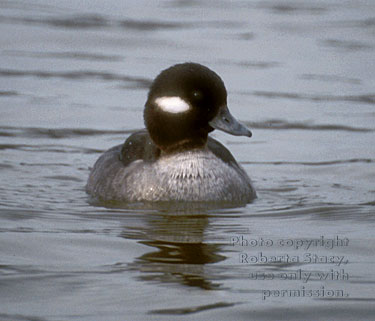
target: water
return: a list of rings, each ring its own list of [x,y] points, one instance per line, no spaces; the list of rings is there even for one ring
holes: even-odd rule
[[[375,43],[375,5],[372,0],[278,1],[89,1],[4,1],[0,2],[0,174],[0,320],[373,320],[375,293],[374,281],[375,127],[375,66],[373,62]],[[195,61],[209,66],[224,78],[229,94],[229,106],[233,114],[252,129],[252,139],[214,132],[213,136],[226,145],[250,175],[258,192],[258,200],[243,208],[196,211],[181,213],[169,209],[109,208],[90,203],[84,189],[90,167],[104,150],[124,141],[131,132],[143,127],[142,112],[149,84],[161,69],[183,61]]]

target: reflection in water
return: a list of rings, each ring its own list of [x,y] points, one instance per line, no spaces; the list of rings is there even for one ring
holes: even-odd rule
[[[151,251],[136,258],[130,269],[141,271],[144,275],[140,278],[145,281],[156,281],[164,283],[176,282],[185,285],[210,290],[218,288],[220,284],[210,281],[211,278],[206,269],[205,265],[219,262],[225,259],[225,256],[218,254],[222,247],[218,244],[212,244],[204,243],[204,234],[208,224],[208,217],[204,215],[199,216],[179,215],[163,215],[161,216],[151,215],[144,218],[148,221],[137,231],[127,232],[126,228],[122,234],[123,238],[136,238],[141,243],[153,248]]]

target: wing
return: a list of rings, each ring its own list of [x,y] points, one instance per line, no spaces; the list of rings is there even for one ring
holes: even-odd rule
[[[156,160],[160,155],[160,149],[154,144],[146,130],[143,130],[136,132],[129,136],[122,146],[120,154],[120,159],[125,167],[131,163],[136,160],[142,160],[147,162],[151,162]]]
[[[211,152],[215,154],[215,156],[222,160],[224,162],[238,167],[238,165],[235,159],[228,149],[223,145],[221,143],[214,139],[209,136],[208,138],[207,145]]]

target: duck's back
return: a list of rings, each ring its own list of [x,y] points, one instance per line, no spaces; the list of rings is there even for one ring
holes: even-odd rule
[[[94,165],[86,187],[89,194],[104,201],[140,202],[145,201],[178,201],[246,203],[255,198],[255,192],[245,171],[240,167],[227,149],[214,139],[209,138],[206,148],[189,150],[172,154],[160,155],[160,152],[150,139],[146,131],[142,131],[134,134],[122,145],[117,146],[104,153]]]

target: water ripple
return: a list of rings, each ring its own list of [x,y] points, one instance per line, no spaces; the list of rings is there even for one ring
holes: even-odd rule
[[[375,26],[375,17],[370,17],[372,18],[368,18],[356,20],[338,21],[332,22],[332,25],[346,28],[366,28],[364,29],[370,28],[374,28]]]
[[[131,29],[139,31],[152,31],[160,29],[173,29],[180,28],[187,25],[183,23],[160,22],[152,21],[142,21],[130,19],[126,19],[119,22],[119,25],[128,29]]]
[[[291,161],[274,161],[266,162],[242,161],[241,164],[245,164],[248,165],[252,164],[269,165],[294,165],[313,166],[317,166],[336,165],[340,164],[359,163],[374,163],[375,159],[365,158],[356,158],[352,159],[344,159],[328,161],[305,162]]]
[[[275,99],[281,98],[297,100],[301,100],[318,101],[318,102],[325,101],[333,101],[350,102],[354,102],[366,104],[375,104],[375,94],[350,95],[337,96],[335,95],[318,95],[306,94],[282,92],[258,91],[255,91],[250,94],[257,96]],[[246,92],[238,92],[241,94],[245,94],[246,95],[250,93]]]
[[[343,77],[335,75],[312,74],[302,74],[300,77],[300,79],[309,80],[316,80],[328,82],[337,82],[344,83],[357,84],[361,84],[361,80],[356,78],[351,78]]]
[[[109,135],[127,135],[132,133],[136,130],[103,130],[95,129],[73,128],[48,128],[26,127],[21,128],[17,127],[5,126],[0,126],[0,136],[11,137],[43,138],[56,138],[54,139],[77,137],[86,136]]]
[[[219,59],[215,62],[221,65],[233,65],[241,67],[259,69],[264,69],[277,67],[281,65],[279,62],[273,61],[249,61],[251,60],[236,61],[224,59]],[[204,62],[208,64],[211,62],[209,61]]]
[[[373,49],[373,46],[367,44],[359,41],[353,40],[346,40],[330,39],[326,39],[319,42],[326,47],[330,47],[343,50],[350,51],[366,50]]]
[[[42,148],[40,145],[18,144],[0,144],[0,150],[18,150],[30,152],[48,152],[74,154],[82,154],[101,153],[105,150],[96,149],[92,148],[85,148],[76,146],[64,145],[48,144],[44,144]],[[19,163],[22,165],[25,163]]]
[[[221,302],[220,302],[213,304],[205,305],[190,307],[186,307],[171,309],[164,309],[152,310],[148,313],[155,314],[172,314],[179,315],[190,314],[208,310],[226,307],[231,307],[235,305],[235,303]]]
[[[0,91],[0,97],[13,96],[19,96],[20,94],[18,92],[14,91]]]
[[[122,56],[116,55],[107,55],[95,53],[83,52],[74,52],[69,51],[61,52],[36,52],[17,50],[6,50],[1,53],[7,56],[30,57],[37,58],[44,58],[67,59],[81,60],[98,61],[111,61],[115,62],[123,60]]]
[[[56,18],[48,17],[16,17],[6,16],[2,15],[4,16],[0,16],[0,23],[17,23],[30,25],[31,24],[37,24],[53,26],[57,27],[74,28],[98,28],[107,27],[111,24],[108,20],[101,16],[97,15],[81,15],[69,17],[62,18],[54,17]]]
[[[325,204],[323,203],[314,205],[302,207],[288,207],[277,209],[273,209],[272,211],[266,210],[262,212],[255,214],[247,215],[250,217],[275,217],[284,219],[288,219],[294,217],[301,217],[308,216],[312,220],[329,220],[333,221],[338,219],[343,220],[345,219],[357,221],[360,217],[362,221],[374,221],[374,212],[370,210],[366,206],[354,205],[349,205],[333,204],[329,203]]]
[[[130,29],[134,31],[138,31],[145,32],[145,31],[154,32],[158,30],[164,30],[190,28],[237,28],[242,25],[242,24],[237,21],[226,21],[220,20],[214,21],[170,22],[151,20],[138,20],[129,18],[118,20],[96,14],[84,14],[80,15],[77,15],[61,17],[20,17],[0,15],[0,23],[20,24],[31,25],[45,25],[59,28],[78,29],[92,29],[115,28],[121,28]]]
[[[354,127],[350,126],[343,125],[325,124],[312,124],[305,122],[290,122],[277,119],[273,119],[260,122],[245,122],[248,127],[253,128],[261,129],[284,130],[306,130],[327,131],[325,130],[334,131],[360,132],[374,132],[375,129]]]
[[[14,314],[10,314],[0,313],[0,318],[4,320],[23,321],[46,321],[47,319],[37,316],[28,315]]]
[[[258,5],[258,7],[268,9],[275,13],[280,14],[318,14],[325,13],[328,9],[327,7],[317,6],[310,5],[305,3],[270,3],[265,2],[263,3]]]
[[[56,71],[52,72],[53,71],[28,70],[22,70],[0,69],[0,77],[26,77],[47,78],[60,78],[74,80],[96,80],[98,79],[106,81],[120,81],[133,84],[137,88],[149,88],[152,82],[150,79],[141,77],[127,76],[116,74],[110,72],[94,71],[87,70],[77,71],[70,71],[60,72]]]

